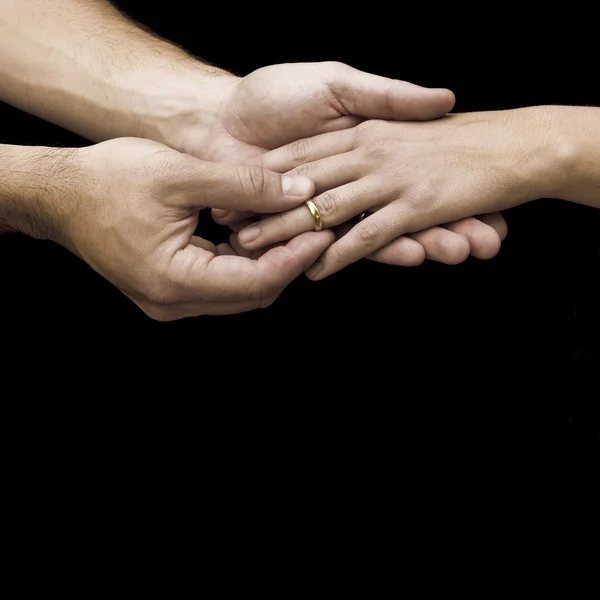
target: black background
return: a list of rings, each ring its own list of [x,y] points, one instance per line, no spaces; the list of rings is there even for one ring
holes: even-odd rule
[[[101,388],[104,399],[121,407],[98,418],[148,419],[155,427],[162,418],[170,423],[170,437],[179,426],[238,440],[245,448],[262,447],[266,457],[300,446],[330,453],[345,447],[347,457],[362,453],[386,462],[398,452],[397,440],[439,458],[460,447],[469,458],[493,454],[514,464],[534,459],[551,468],[587,465],[597,447],[597,383],[588,389],[586,374],[597,370],[600,353],[600,250],[598,210],[545,200],[506,212],[510,232],[498,257],[486,262],[471,259],[457,267],[429,264],[411,270],[361,262],[321,283],[299,279],[267,310],[228,317],[204,317],[166,324],[150,321],[118,291],[62,248],[14,235],[0,237],[5,347],[11,349],[6,361],[21,392],[29,390],[33,373],[43,370],[46,389],[86,404]],[[242,76],[269,63],[338,60],[364,70],[428,86],[452,88],[457,97],[456,111],[504,109],[536,104],[600,104],[595,37],[585,32],[586,12],[537,15],[535,22],[525,20],[519,11],[489,7],[473,9],[371,5],[357,12],[348,5],[279,5],[279,11],[261,4],[199,6],[200,19],[189,15],[187,1],[160,3],[125,1],[118,3],[133,17],[202,58]],[[8,143],[79,145],[88,142],[1,104],[2,139]],[[225,234],[203,217],[201,230],[214,240]],[[577,26],[576,44],[566,41],[566,32]]]

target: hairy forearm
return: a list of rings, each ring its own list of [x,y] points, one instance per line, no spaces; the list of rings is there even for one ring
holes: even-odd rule
[[[81,174],[78,166],[77,149],[0,145],[0,233],[11,232],[21,232],[36,238],[62,242],[60,231],[67,214],[75,207],[78,187]]]
[[[173,45],[143,30],[131,22],[106,0],[0,0],[0,99],[42,118],[71,130],[93,141],[125,136],[148,137],[160,141],[169,120],[190,112],[210,123],[218,106],[223,87],[233,80],[229,74],[204,64]]]

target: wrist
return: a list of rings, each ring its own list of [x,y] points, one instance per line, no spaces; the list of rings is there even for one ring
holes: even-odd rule
[[[137,70],[133,73],[128,73],[121,87],[132,108],[129,112],[130,126],[124,126],[122,135],[139,137],[156,141],[183,152],[198,154],[197,149],[203,147],[217,121],[220,107],[241,79],[224,71],[209,67],[196,60],[185,60],[166,69],[152,67]]]
[[[70,148],[33,147],[2,145],[0,149],[0,232],[20,232],[38,239],[51,240],[66,245],[64,238],[65,225],[76,204],[77,198],[77,189],[80,184],[80,170],[78,166],[78,150]]]
[[[600,187],[600,109],[596,107],[574,106],[552,106],[545,107],[550,117],[548,123],[552,135],[549,142],[553,161],[551,170],[553,175],[550,181],[552,186],[544,197],[554,198],[596,207],[599,205]]]
[[[553,140],[552,132],[555,116],[551,106],[534,106],[507,111],[503,114],[510,115],[510,121],[501,123],[501,127],[507,127],[510,152],[510,160],[509,165],[514,181],[512,200],[506,208],[538,199],[552,197],[558,183],[558,179],[564,167],[567,151]]]
[[[520,109],[526,116],[526,122],[530,126],[523,128],[521,133],[527,140],[527,151],[524,160],[531,166],[529,176],[531,183],[529,191],[530,199],[548,198],[579,202],[577,195],[585,184],[586,177],[594,171],[593,165],[598,158],[589,143],[589,132],[594,130],[595,126],[587,122],[586,117],[598,109],[583,107],[557,106],[548,105]]]

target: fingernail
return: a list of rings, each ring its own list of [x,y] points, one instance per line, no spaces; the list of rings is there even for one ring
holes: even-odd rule
[[[238,238],[239,242],[243,244],[251,242],[257,238],[258,238],[261,232],[261,228],[260,225],[254,225],[247,228],[241,230],[238,234]]]
[[[213,209],[213,218],[218,219],[223,219],[230,215],[231,211],[230,210],[218,209]]]
[[[306,274],[309,279],[314,279],[322,270],[323,266],[321,262],[322,261],[317,261],[313,266],[306,271]]]
[[[305,177],[298,177],[282,176],[282,189],[287,196],[294,197],[307,197],[311,194],[312,188],[312,181]]]

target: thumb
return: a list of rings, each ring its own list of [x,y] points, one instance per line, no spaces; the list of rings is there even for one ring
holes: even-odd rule
[[[400,120],[428,120],[441,117],[449,112],[455,104],[454,94],[448,89],[427,88],[406,82],[387,78],[363,72],[344,64],[335,64],[326,78],[328,86],[338,101],[350,115],[371,119]]]
[[[233,165],[222,163],[212,163],[191,158],[185,173],[179,183],[185,189],[184,194],[178,195],[188,207],[206,207],[237,211],[250,211],[260,213],[280,212],[294,208],[313,196],[315,189],[314,183],[309,177],[283,175],[255,165]]]

